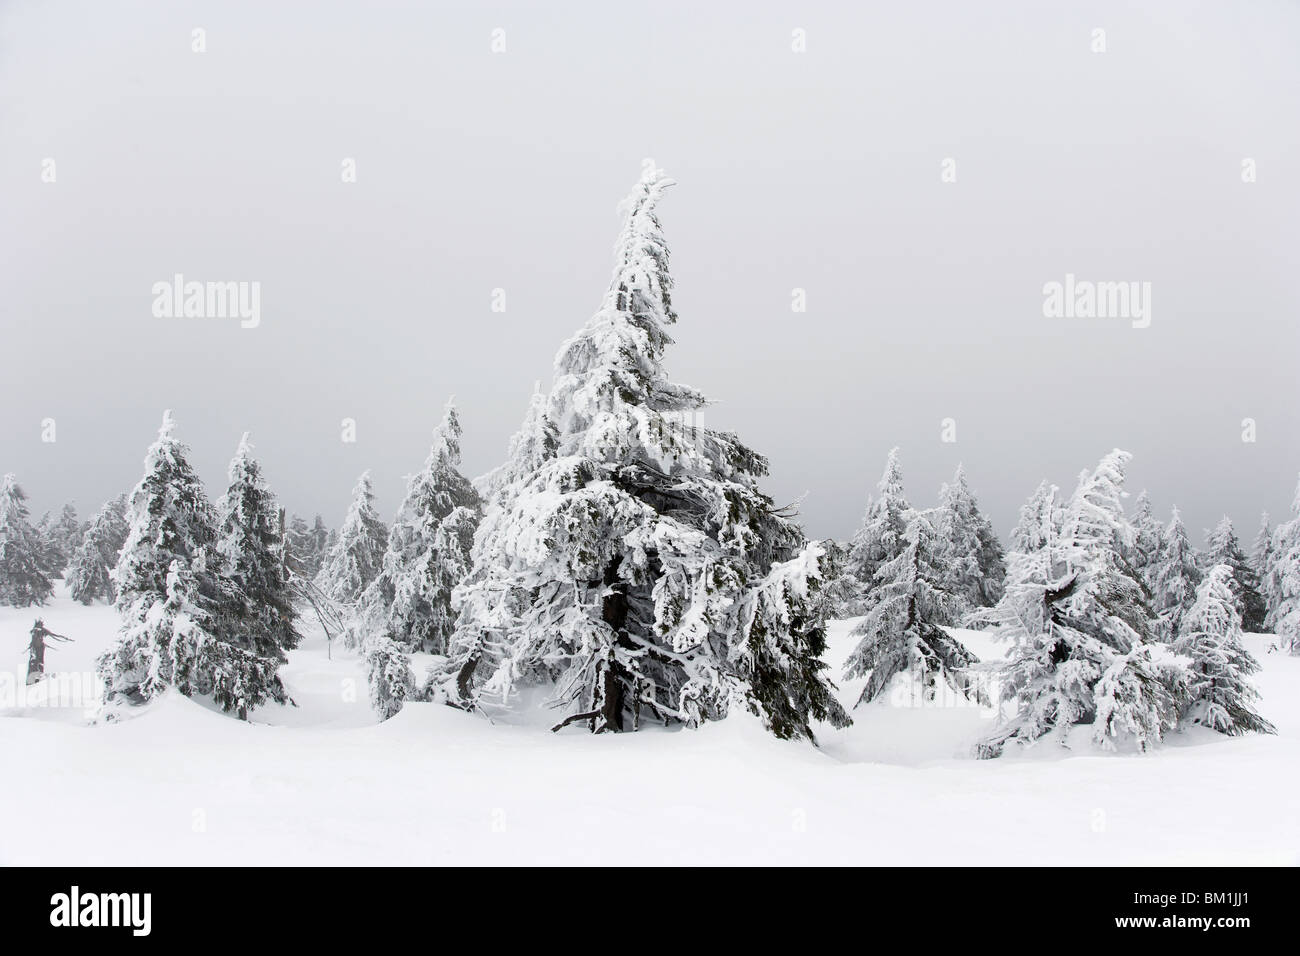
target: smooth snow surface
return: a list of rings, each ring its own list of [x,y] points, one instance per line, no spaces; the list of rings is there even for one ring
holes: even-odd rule
[[[57,598],[45,608],[0,608],[0,755],[9,784],[0,795],[0,863],[7,864],[729,864],[1295,864],[1300,861],[1300,658],[1265,653],[1269,638],[1248,634],[1246,644],[1262,663],[1260,712],[1278,726],[1279,736],[1225,737],[1199,728],[1176,735],[1154,755],[1102,754],[1088,744],[1086,727],[1071,750],[1050,743],[988,762],[969,758],[970,743],[990,726],[990,714],[972,706],[909,707],[907,686],[852,712],[856,725],[844,731],[822,728],[819,747],[773,740],[747,715],[694,731],[649,730],[636,734],[591,736],[577,728],[551,735],[552,713],[495,722],[441,706],[410,704],[392,721],[375,724],[357,657],[335,646],[332,661],[314,631],[282,673],[297,707],[264,707],[249,725],[172,693],[122,722],[88,727],[82,708],[50,708],[15,696],[25,673],[27,632],[36,616],[75,641],[47,653],[49,671],[84,671],[115,638],[117,616],[103,604],[83,609],[57,584]],[[852,646],[848,621],[834,624],[830,654],[834,677]],[[959,632],[985,664],[1002,653],[983,633]],[[846,707],[856,701],[861,681],[839,686]]]

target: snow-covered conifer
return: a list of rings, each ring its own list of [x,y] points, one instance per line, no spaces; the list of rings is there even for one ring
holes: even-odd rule
[[[861,616],[867,609],[868,585],[857,578],[849,568],[850,545],[833,539],[825,539],[818,542],[825,553],[824,565],[826,577],[826,584],[823,592],[824,606],[824,617],[828,619],[839,619]]]
[[[105,503],[92,519],[65,575],[71,597],[82,604],[89,605],[101,598],[110,603],[115,602],[116,592],[112,575],[129,530],[126,520],[126,495]]]
[[[322,515],[318,513],[313,518],[310,534],[310,561],[309,568],[313,579],[318,572],[333,542],[334,531],[326,525]]]
[[[173,559],[164,578],[164,591],[148,604],[146,613],[126,618],[120,641],[99,660],[101,674],[106,680],[109,698],[138,703],[150,700],[171,686],[186,696],[210,696],[215,704],[246,720],[250,709],[270,699],[284,704],[288,699],[277,673],[281,659],[259,655],[220,636],[222,627],[216,616],[222,603],[210,594],[211,584],[202,555],[189,568],[179,559]]]
[[[408,651],[422,650],[437,654],[445,653],[457,619],[451,607],[452,592],[468,573],[474,531],[481,514],[481,499],[469,481],[459,472],[461,427],[454,406],[449,401],[423,470],[408,480],[407,492],[390,530],[381,570],[365,591],[358,627],[364,636],[382,632]]]
[[[295,627],[296,614],[291,596],[277,503],[266,483],[245,432],[229,467],[229,488],[218,506],[215,550],[220,562],[214,569],[226,583],[231,602],[224,612],[230,626],[240,637],[240,643],[261,657],[276,658],[282,651],[295,648],[302,638]]]
[[[1216,564],[1205,574],[1192,607],[1182,619],[1174,650],[1191,661],[1188,691],[1191,703],[1182,716],[1185,721],[1204,725],[1229,735],[1237,735],[1252,731],[1275,733],[1274,727],[1254,711],[1253,706],[1259,695],[1248,678],[1259,670],[1259,664],[1242,644],[1241,618],[1236,608],[1238,597],[1231,588],[1236,573],[1230,564]]]
[[[1300,655],[1300,547],[1292,546],[1280,555],[1275,565],[1275,573],[1278,583],[1279,604],[1273,615],[1274,622],[1272,626],[1282,646],[1290,649],[1293,654]]]
[[[25,607],[44,604],[53,591],[46,559],[47,543],[30,523],[25,493],[13,474],[6,474],[0,484],[0,604],[17,607]]]
[[[310,525],[303,517],[296,514],[289,520],[285,535],[287,560],[292,571],[299,578],[306,581],[312,581],[318,576],[332,548],[337,536],[325,523],[321,515],[317,514]]]
[[[34,526],[37,544],[36,554],[41,570],[51,579],[61,577],[68,563],[69,555],[62,550],[55,532],[55,521],[48,511],[43,513]]]
[[[51,536],[55,544],[62,555],[66,556],[65,567],[79,547],[86,531],[86,526],[79,520],[76,508],[72,503],[68,503],[63,508],[51,528]]]
[[[276,647],[268,657],[246,644],[246,629],[231,623],[232,587],[217,574],[216,516],[199,479],[188,462],[188,449],[175,438],[173,418],[166,412],[158,438],[146,455],[144,476],[131,494],[128,517],[129,531],[112,578],[117,589],[116,606],[123,620],[120,641],[100,658],[98,665],[110,701],[145,702],[170,686],[187,695],[211,695],[216,704],[245,718],[251,709],[269,699],[284,703],[288,699],[276,671],[284,656]]]
[[[1243,630],[1259,634],[1264,628],[1264,620],[1267,611],[1263,597],[1260,592],[1259,580],[1251,563],[1241,548],[1230,519],[1225,515],[1213,531],[1208,534],[1205,561],[1206,568],[1224,564],[1232,570],[1230,585]]]
[[[1155,518],[1148,493],[1144,489],[1138,497],[1132,522],[1134,531],[1133,546],[1129,558],[1133,568],[1145,577],[1147,568],[1156,561],[1163,538],[1163,530],[1160,524]]]
[[[294,514],[288,520],[284,536],[284,545],[287,563],[294,573],[310,581],[314,576],[311,566],[313,542],[311,528],[302,516]]]
[[[374,505],[374,495],[369,471],[360,476],[353,491],[351,504],[335,542],[328,554],[315,583],[330,599],[342,604],[354,604],[380,572],[387,547],[388,532]]]
[[[967,595],[951,591],[952,569],[944,563],[949,543],[931,520],[939,515],[912,511],[905,531],[903,552],[877,569],[866,617],[851,633],[860,640],[846,663],[845,680],[870,675],[857,703],[869,702],[884,692],[896,674],[907,672],[916,683],[927,701],[934,700],[943,682],[964,695],[968,688],[963,670],[978,659],[943,628],[954,623],[969,606]]]
[[[1065,511],[1060,538],[1030,552],[1012,552],[1005,597],[984,616],[997,625],[997,635],[1013,642],[1003,674],[1005,689],[1011,692],[1016,709],[976,750],[981,757],[997,757],[1010,742],[1029,743],[1050,734],[1062,740],[1073,725],[1093,723],[1093,741],[1109,748],[1120,739],[1130,739],[1141,750],[1153,745],[1175,724],[1183,671],[1165,648],[1153,646],[1154,621],[1141,582],[1117,549],[1133,539],[1121,503],[1128,454],[1115,449],[1080,484]],[[1041,521],[1051,522],[1050,511],[1041,508]]]
[[[869,590],[879,567],[897,557],[905,546],[905,533],[912,511],[905,494],[898,448],[892,448],[875,494],[869,499],[862,526],[852,539],[848,561],[849,569]]]
[[[535,443],[532,463],[510,462],[513,473],[479,534],[474,572],[457,596],[462,610],[447,671],[430,676],[451,702],[473,707],[509,697],[517,685],[548,686],[562,725],[582,723],[595,732],[636,728],[641,715],[693,725],[725,716],[732,705],[750,709],[781,737],[810,736],[812,720],[847,721],[821,674],[824,637],[820,614],[824,553],[757,487],[767,462],[731,434],[700,427],[695,413],[707,403],[701,393],[668,380],[662,362],[673,314],[667,249],[655,208],[670,181],[649,169],[623,207],[626,222],[616,246],[614,278],[597,315],[560,349],[544,418],[555,427],[554,442]]]
[[[286,532],[287,555],[290,567],[297,576],[306,581],[312,581],[318,576],[331,547],[331,531],[325,524],[321,515],[317,514],[310,526],[302,516],[293,515]]]
[[[959,464],[952,480],[940,488],[938,506],[931,518],[940,540],[940,550],[936,558],[940,564],[946,565],[949,575],[948,592],[962,600],[968,609],[992,606],[1000,599],[1005,573],[1005,558],[1002,546],[990,523],[980,510],[967,484],[963,467]]]
[[[372,708],[382,721],[390,718],[399,712],[415,691],[415,678],[410,665],[410,655],[408,649],[382,629],[366,636],[362,645],[362,655],[365,666]]]
[[[1018,522],[1009,539],[1012,550],[1023,554],[1030,554],[1047,546],[1058,537],[1056,516],[1058,511],[1057,501],[1059,489],[1044,479],[1020,510]]]
[[[471,555],[472,570],[453,596],[459,615],[451,656],[456,671],[450,675],[436,669],[429,674],[430,694],[444,693],[438,684],[448,684],[448,696],[455,702],[470,702],[478,693],[474,675],[495,675],[512,655],[510,621],[532,600],[530,580],[512,569],[510,524],[515,520],[514,502],[532,476],[556,456],[559,442],[558,431],[547,410],[547,399],[537,382],[522,424],[509,442],[506,462],[476,481],[486,503]]]
[[[1265,610],[1264,627],[1268,627],[1272,611],[1276,604],[1276,596],[1273,589],[1274,575],[1274,567],[1276,559],[1275,536],[1268,512],[1264,512],[1261,517],[1261,523],[1252,549],[1251,562],[1259,583],[1259,587]]]
[[[1151,595],[1152,606],[1158,618],[1160,634],[1167,641],[1174,640],[1182,617],[1191,606],[1201,579],[1199,556],[1191,544],[1179,511],[1175,506],[1170,522],[1163,535],[1160,549],[1154,562],[1147,567],[1146,581]]]

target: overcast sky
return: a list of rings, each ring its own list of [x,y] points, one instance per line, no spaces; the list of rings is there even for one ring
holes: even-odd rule
[[[340,523],[357,473],[372,468],[384,513],[391,515],[450,394],[461,408],[467,474],[494,467],[560,344],[596,310],[610,274],[618,205],[649,156],[679,182],[660,207],[678,287],[669,373],[716,398],[705,423],[734,430],[773,462],[767,489],[782,502],[799,497],[810,534],[848,536],[892,446],[899,445],[912,503],[929,504],[958,461],[1001,532],[1042,477],[1072,489],[1078,472],[1116,445],[1134,453],[1130,490],[1148,487],[1161,514],[1176,502],[1196,536],[1228,511],[1249,543],[1261,509],[1285,513],[1300,465],[1296,368],[1300,350],[1300,5],[1293,3],[562,3],[477,4],[3,0],[0,7],[0,471],[16,471],[38,513],[73,498],[84,516],[133,483],[165,407],[214,493],[244,429],[288,508]],[[152,287],[179,272],[188,279],[261,282],[261,321],[155,318]],[[1070,274],[1081,280],[1151,282],[1150,321],[1044,317],[1044,285]],[[356,443],[340,441],[341,419],[357,420]],[[942,442],[942,419],[956,419],[956,443]],[[792,312],[792,289],[806,290],[807,312]],[[1242,442],[1242,419],[1256,420],[1256,442]],[[492,312],[493,289],[505,289],[506,312]],[[42,441],[42,420],[55,419],[55,442]]]

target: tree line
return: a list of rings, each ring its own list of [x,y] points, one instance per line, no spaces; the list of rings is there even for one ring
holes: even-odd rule
[[[1167,526],[1156,521],[1145,493],[1131,516],[1124,511],[1126,452],[1112,451],[1067,495],[1045,481],[1029,498],[1005,549],[958,469],[929,510],[910,506],[895,449],[857,532],[846,542],[808,540],[792,512],[762,491],[768,461],[733,434],[697,425],[705,395],[669,379],[662,364],[673,324],[672,281],[657,205],[672,181],[649,169],[624,202],[613,277],[596,315],[559,349],[551,390],[536,389],[502,466],[473,482],[461,473],[459,417],[450,402],[390,526],[377,514],[369,473],[361,475],[339,531],[283,516],[245,437],[231,462],[226,494],[210,503],[167,414],[138,485],[82,526],[67,507],[57,520],[33,527],[18,483],[7,475],[0,496],[0,601],[21,606],[44,603],[62,572],[75,600],[111,600],[123,620],[119,640],[99,663],[113,706],[141,704],[168,688],[206,697],[240,717],[268,702],[290,702],[277,670],[301,639],[297,618],[309,604],[364,659],[372,706],[385,719],[411,700],[434,701],[484,714],[519,706],[525,687],[545,687],[558,729],[579,724],[596,733],[637,729],[643,720],[694,726],[745,709],[779,738],[813,738],[814,724],[849,725],[824,662],[827,619],[858,617],[844,679],[866,678],[859,705],[877,698],[901,674],[934,696],[944,684],[965,696],[986,693],[971,680],[976,657],[951,631],[959,626],[989,629],[1011,647],[1002,670],[1003,719],[977,750],[984,757],[1088,723],[1098,745],[1150,747],[1175,727],[1194,721],[1228,733],[1272,729],[1253,709],[1255,661],[1241,643],[1242,630],[1273,629],[1284,647],[1300,650],[1300,495],[1292,519],[1271,530],[1267,518],[1249,558],[1226,517],[1197,552],[1176,510]]]

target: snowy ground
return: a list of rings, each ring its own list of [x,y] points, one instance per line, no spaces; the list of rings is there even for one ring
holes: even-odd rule
[[[1053,745],[992,762],[969,759],[969,744],[989,726],[990,715],[972,706],[909,707],[906,692],[854,711],[855,727],[820,732],[821,748],[772,740],[747,716],[692,731],[659,731],[592,737],[575,728],[556,736],[535,720],[497,724],[441,706],[411,705],[389,723],[374,724],[356,658],[336,650],[331,660],[319,636],[294,653],[283,676],[299,707],[263,709],[249,725],[173,695],[123,723],[87,727],[83,710],[14,697],[24,674],[27,632],[36,616],[76,642],[49,652],[46,668],[68,674],[84,671],[113,639],[117,621],[111,608],[78,606],[62,596],[44,609],[0,609],[0,768],[14,784],[0,791],[0,863],[6,864],[654,864],[1295,864],[1300,861],[1300,658],[1265,653],[1265,637],[1246,638],[1264,665],[1261,710],[1280,729],[1277,737],[1226,738],[1200,729],[1180,735],[1152,756],[1104,755],[1082,742],[1069,751]],[[831,645],[836,670],[850,648],[848,621],[837,623]],[[962,634],[986,662],[1000,653],[982,634]],[[860,682],[840,687],[846,705],[855,701]]]

